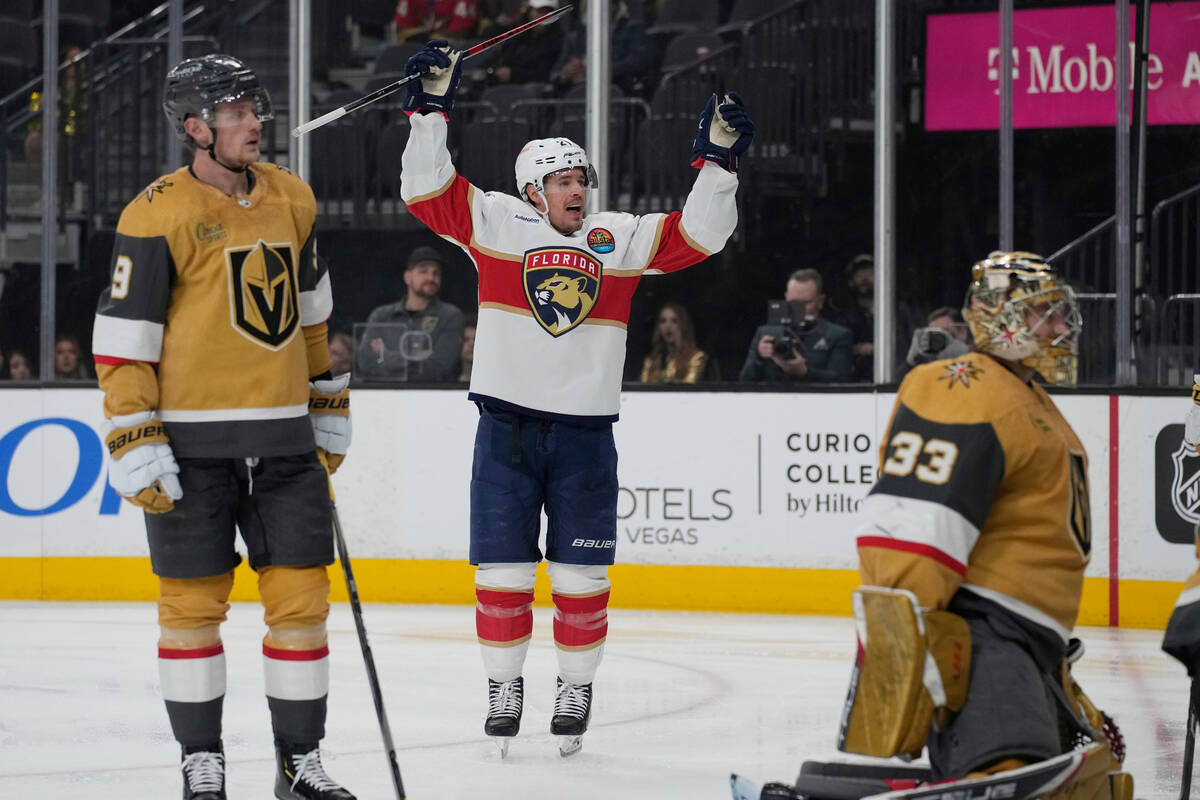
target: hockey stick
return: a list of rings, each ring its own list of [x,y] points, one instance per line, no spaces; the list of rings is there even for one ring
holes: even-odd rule
[[[1198,722],[1197,718],[1195,698],[1197,687],[1193,678],[1192,691],[1189,698],[1188,714],[1183,758],[1180,800],[1189,800],[1192,774],[1193,759],[1195,746],[1195,734]]]
[[[293,137],[298,137],[367,105],[392,94],[409,83],[422,77],[419,73],[406,75],[400,79],[324,115],[298,126],[290,132]],[[462,60],[468,59],[536,26],[548,23],[571,10],[573,6],[568,4],[538,18],[468,48],[461,55]]]
[[[338,556],[344,574],[353,616],[384,745],[397,800],[407,800],[401,777],[372,652],[367,637],[359,595],[336,506],[334,489],[330,478],[329,489],[333,529]],[[323,466],[328,470],[325,453],[318,449],[318,455]]]

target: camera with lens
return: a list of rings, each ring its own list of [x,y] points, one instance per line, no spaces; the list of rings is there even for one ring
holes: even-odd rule
[[[814,315],[806,315],[803,303],[780,300],[770,300],[768,304],[768,324],[780,327],[783,331],[773,339],[773,354],[789,360],[804,349],[802,337],[816,325],[817,319]]]
[[[965,331],[963,337],[956,336],[947,328],[930,326],[917,329],[914,333],[906,360],[911,365],[915,365],[941,359],[958,357],[968,352],[969,346],[962,340],[967,335]],[[962,323],[951,323],[954,328],[966,328]]]

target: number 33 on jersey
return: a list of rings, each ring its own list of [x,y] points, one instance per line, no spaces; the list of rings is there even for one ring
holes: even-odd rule
[[[1024,384],[1013,373],[986,355],[972,352],[958,360],[937,362],[915,368],[901,385],[881,455],[879,479],[862,505],[856,533],[863,584],[912,589],[924,607],[944,608],[959,587],[973,591],[1042,626],[1055,630],[1066,639],[1077,618],[1083,574],[1092,551],[1086,455],[1077,436],[1041,386]]]

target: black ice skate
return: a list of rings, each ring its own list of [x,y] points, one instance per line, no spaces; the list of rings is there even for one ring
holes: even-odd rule
[[[523,678],[519,676],[513,680],[501,682],[488,679],[488,716],[485,722],[484,731],[489,736],[496,737],[502,759],[506,756],[511,739],[519,733],[523,703]]]
[[[225,783],[225,767],[222,744],[218,743],[203,747],[183,747],[181,759],[181,770],[184,776],[183,795],[184,800],[226,800]]]
[[[355,800],[354,795],[336,783],[325,773],[316,744],[294,745],[276,742],[277,762],[277,776],[274,796],[280,800]]]
[[[565,683],[560,676],[557,680],[557,692],[551,724],[551,733],[560,737],[560,754],[565,757],[580,751],[582,744],[582,735],[587,731],[592,697],[592,684],[580,685]]]

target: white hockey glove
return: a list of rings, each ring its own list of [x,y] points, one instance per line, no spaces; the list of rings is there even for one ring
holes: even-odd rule
[[[1194,385],[1192,391],[1193,404],[1190,408],[1185,420],[1184,440],[1187,445],[1186,454],[1191,455],[1200,455],[1200,374],[1195,374],[1194,379]]]
[[[163,513],[173,509],[175,501],[180,499],[183,493],[178,477],[179,469],[162,423],[156,419],[150,410],[127,415],[115,416],[109,420],[113,428],[106,438],[106,443],[111,459],[109,481],[119,494],[148,513]]]
[[[330,474],[335,473],[344,459],[351,441],[352,429],[350,415],[349,389],[350,373],[345,373],[328,380],[315,380],[310,382],[309,413],[317,448],[325,453],[327,466]]]

